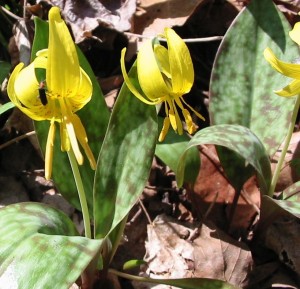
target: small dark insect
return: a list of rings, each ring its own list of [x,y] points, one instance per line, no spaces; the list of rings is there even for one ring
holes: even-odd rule
[[[48,101],[47,102],[46,89],[45,81],[41,81],[43,82],[40,82],[38,90],[39,90],[39,97],[41,101],[41,102],[44,106],[47,105]]]

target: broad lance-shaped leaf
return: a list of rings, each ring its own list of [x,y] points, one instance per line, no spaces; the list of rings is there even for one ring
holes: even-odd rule
[[[46,288],[57,289],[68,289],[77,279],[100,249],[102,240],[94,240],[79,236],[73,223],[66,215],[59,211],[39,203],[18,203],[0,209],[0,280],[1,288],[6,289],[18,288],[19,289]]]
[[[15,105],[11,102],[7,102],[9,103],[6,103],[0,106],[0,115],[11,109],[15,107]]]
[[[142,282],[156,284],[163,284],[171,286],[174,286],[185,289],[239,289],[239,287],[234,286],[224,281],[214,279],[204,278],[194,278],[162,279],[158,279],[136,276],[124,273],[120,273],[112,269],[109,270],[109,271],[121,277],[123,277],[134,280]]]
[[[140,101],[130,92],[125,84],[123,84],[116,103],[113,110],[106,135],[99,155],[95,178],[94,191],[94,197],[95,237],[100,238],[105,237],[124,218],[135,203],[142,192],[149,175],[150,170],[154,154],[158,131],[157,120],[155,106],[147,105]],[[135,82],[137,78],[135,64],[128,74]]]
[[[300,193],[300,181],[298,181],[296,182],[287,188],[282,192],[282,197],[285,201],[286,200],[299,203]]]
[[[0,83],[2,83],[4,79],[8,76],[9,73],[11,68],[11,64],[7,62],[3,61],[0,61]]]
[[[245,167],[251,165],[255,170],[258,176],[261,192],[267,194],[271,179],[271,170],[269,158],[263,145],[254,133],[246,127],[235,125],[225,125],[217,125],[205,128],[195,134],[189,143],[186,149],[180,158],[179,165],[177,169],[177,181],[179,186],[182,186],[186,154],[189,149],[202,144],[212,144],[225,147],[240,155],[244,160]],[[240,171],[236,171],[236,174],[239,175]]]
[[[81,51],[77,49],[80,65],[90,77],[93,85],[93,93],[91,101],[82,109],[77,113],[81,120],[86,130],[90,145],[95,157],[98,155],[105,133],[108,124],[109,114],[103,95],[96,78],[89,64]],[[78,195],[68,158],[67,153],[61,151],[60,144],[59,130],[57,128],[56,140],[54,148],[53,171],[53,178],[61,194],[74,206],[78,209],[80,209]],[[86,159],[83,165],[79,167],[85,190],[88,204],[90,209],[90,213],[92,213],[93,195],[93,186],[94,172],[90,167],[88,160]],[[37,18],[35,20],[36,30],[32,53],[33,57],[38,50],[48,47],[48,35],[49,31],[48,27],[48,23]],[[47,138],[49,127],[49,121],[43,121],[41,122],[35,122],[35,127],[41,148],[44,152],[46,145]]]
[[[263,203],[265,211],[262,214],[263,217],[267,217],[271,216],[270,219],[273,219],[275,215],[279,216],[280,215],[286,215],[287,213],[292,215],[298,218],[300,218],[300,206],[299,199],[300,181],[298,181],[283,191],[282,194],[283,199],[278,200],[265,196],[263,199]]]
[[[291,62],[300,56],[296,45],[287,34],[291,28],[283,15],[277,10],[272,1],[268,0],[253,0],[237,17],[225,35],[217,54],[213,69],[210,89],[211,93],[210,104],[210,116],[213,124],[238,124],[250,128],[258,137],[264,145],[269,155],[273,154],[285,138],[295,100],[277,96],[273,91],[282,88],[289,81],[273,69],[269,63],[264,59],[263,52],[269,46],[279,58]]]

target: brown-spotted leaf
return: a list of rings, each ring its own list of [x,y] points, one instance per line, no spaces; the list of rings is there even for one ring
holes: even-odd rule
[[[287,34],[291,28],[284,15],[277,10],[272,1],[266,0],[253,0],[237,17],[225,35],[217,54],[212,73],[210,91],[210,116],[213,124],[238,124],[249,128],[256,134],[267,150],[268,154],[272,155],[284,139],[286,135],[295,101],[295,98],[283,98],[275,94],[273,90],[282,89],[289,81],[271,67],[269,63],[264,59],[263,52],[267,47],[271,48],[278,57],[288,62],[292,62],[299,56],[298,47]]]

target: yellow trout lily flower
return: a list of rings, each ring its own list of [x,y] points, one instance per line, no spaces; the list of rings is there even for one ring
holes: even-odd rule
[[[190,114],[183,104],[192,110],[200,119],[204,120],[204,117],[197,112],[189,105],[184,100],[183,95],[189,92],[194,82],[194,72],[191,57],[188,48],[182,39],[170,28],[166,28],[162,37],[166,37],[168,49],[161,45],[156,40],[145,42],[140,49],[137,56],[137,72],[139,84],[142,92],[134,86],[127,73],[125,67],[125,57],[126,49],[122,49],[121,60],[121,68],[125,83],[131,92],[139,99],[146,104],[153,105],[164,103],[166,116],[164,120],[163,127],[159,137],[159,141],[163,141],[171,125],[175,132],[181,135],[183,132],[183,127],[178,112],[178,108],[181,110],[185,120],[188,132],[192,135],[196,130],[196,126],[193,122]]]
[[[300,93],[300,64],[293,63],[289,63],[279,60],[274,54],[270,48],[266,48],[264,52],[264,56],[269,63],[270,63],[272,67],[280,73],[284,75],[293,79],[288,85],[281,89],[274,92],[277,94],[284,97],[290,97],[296,95]],[[300,46],[300,22],[295,24],[295,25],[292,31],[289,32],[290,38]]]
[[[50,179],[52,172],[52,161],[56,122],[60,124],[61,147],[62,151],[68,151],[72,149],[79,164],[83,164],[83,158],[78,143],[80,144],[88,158],[93,170],[96,166],[96,162],[88,143],[87,135],[79,117],[75,113],[90,101],[92,93],[92,84],[90,78],[80,66],[74,42],[65,23],[61,18],[59,8],[54,7],[49,10],[49,44],[48,49],[39,51],[33,62],[25,68],[23,63],[18,64],[14,70],[9,80],[7,89],[10,100],[23,112],[31,118],[37,121],[50,120],[50,127],[47,140],[45,159],[45,175],[46,179]],[[37,68],[45,70],[46,78],[41,84],[37,79],[35,72]]]

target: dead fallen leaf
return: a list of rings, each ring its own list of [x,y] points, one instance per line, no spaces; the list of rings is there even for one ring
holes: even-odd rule
[[[299,275],[300,273],[300,250],[296,249],[300,241],[300,227],[299,220],[290,216],[279,218],[270,225],[266,230],[264,243],[266,247],[272,249],[279,257],[282,262],[289,267]]]
[[[213,145],[205,145],[201,150],[201,168],[193,189],[188,189],[188,195],[192,202],[194,209],[194,214],[200,219],[207,214],[207,210],[211,207],[211,210],[207,218],[215,223],[219,227],[225,229],[230,229],[231,234],[235,235],[237,238],[241,236],[246,237],[255,217],[259,213],[260,197],[260,193],[257,187],[256,182],[254,177],[249,179],[245,184],[242,193],[238,200],[237,206],[232,217],[230,217],[233,199],[234,199],[235,191],[228,181],[224,174],[215,149]],[[231,220],[230,228],[228,228],[228,223],[230,218]]]
[[[165,215],[158,215],[154,221],[154,226],[148,224],[148,239],[146,243],[146,254],[144,260],[148,263],[148,267],[146,271],[147,275],[154,278],[186,278],[190,277],[209,278],[223,280],[240,287],[245,286],[247,282],[247,276],[252,267],[252,257],[250,252],[246,245],[235,241],[223,232],[212,225],[208,226],[204,224],[201,226],[200,235],[192,243],[182,238],[188,234],[192,234],[197,225],[188,223],[181,223]],[[160,285],[151,288],[161,289]]]
[[[10,39],[8,49],[9,52],[11,57],[11,63],[13,67],[17,65],[19,62],[23,62],[26,66],[30,63],[31,53],[31,45],[33,37],[33,23],[32,21],[24,20],[19,20],[15,22],[13,29],[13,35]]]
[[[117,1],[119,0],[110,1],[84,0],[80,1],[64,0],[52,0],[50,1],[46,1],[56,6],[60,7],[61,10],[66,22],[71,26],[76,43],[82,42],[86,37],[91,32],[100,26],[106,27],[120,31],[128,31],[131,27],[131,19],[136,9],[136,0]],[[37,1],[37,3],[43,2],[45,1]]]
[[[165,27],[172,27],[176,25],[180,26],[184,24],[186,20],[193,12],[197,7],[207,0],[191,0],[187,1],[177,0],[141,0],[138,7],[138,11],[134,18],[134,32],[146,36],[152,37],[160,33],[162,33]]]

